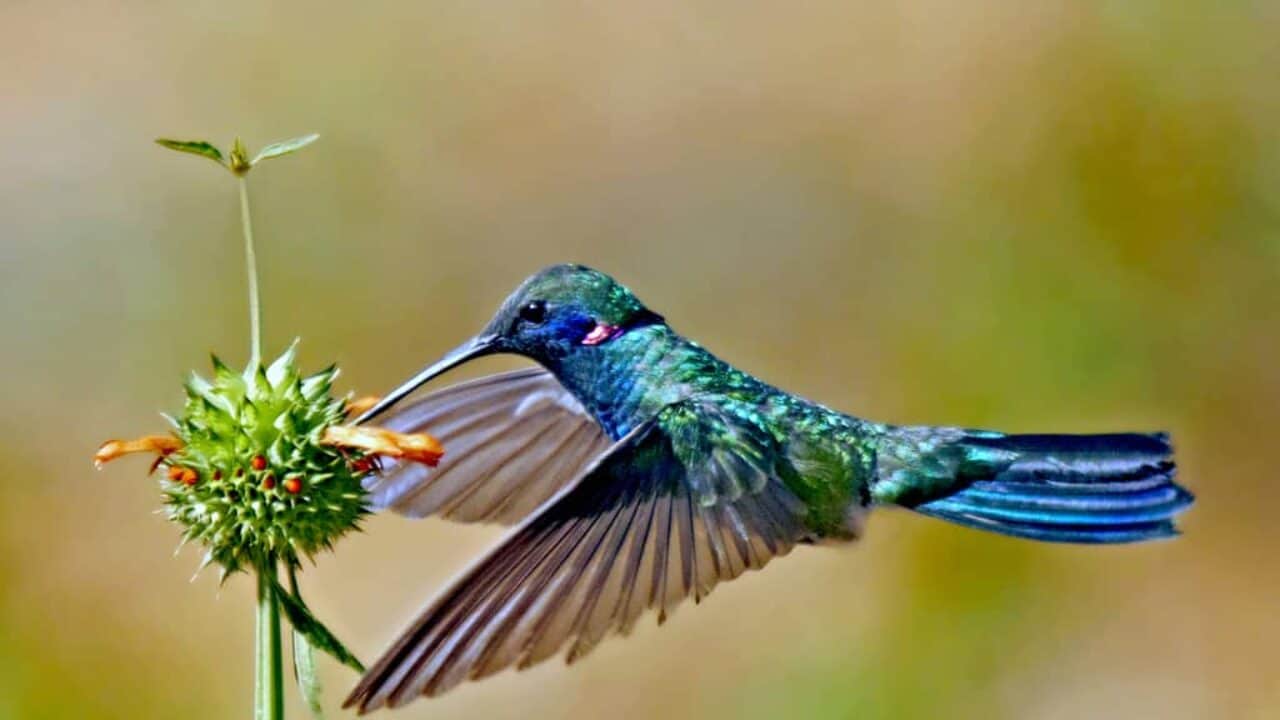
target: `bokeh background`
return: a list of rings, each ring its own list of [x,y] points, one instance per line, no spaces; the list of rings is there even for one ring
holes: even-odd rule
[[[476,329],[520,278],[546,264],[574,259],[610,271],[709,348],[780,386],[872,418],[1050,432],[1167,428],[1176,434],[1182,479],[1200,495],[1178,542],[1112,549],[1031,545],[885,511],[857,546],[804,549],[683,609],[661,631],[649,624],[570,669],[557,662],[491,679],[398,712],[401,718],[1272,718],[1280,714],[1277,434],[1280,430],[1280,5],[1260,2],[554,3],[356,3],[337,13],[306,2],[4,2],[0,6],[0,379],[0,717],[246,717],[252,694],[252,586],[243,576],[219,588],[212,572],[188,582],[199,553],[180,552],[140,458],[94,473],[88,458],[101,439],[162,429],[157,411],[179,408],[183,372],[205,367],[210,349],[241,362],[247,339],[235,183],[206,161],[159,150],[150,141],[160,134],[261,143],[316,130],[320,143],[252,175],[270,350],[300,335],[306,365],[342,364],[346,389],[380,393]],[[439,586],[498,536],[498,529],[378,516],[303,577],[312,605],[368,660]],[[325,664],[331,714],[355,677]],[[491,359],[455,377],[519,364]]]

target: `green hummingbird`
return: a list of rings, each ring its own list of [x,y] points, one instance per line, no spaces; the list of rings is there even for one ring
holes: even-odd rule
[[[448,451],[435,471],[412,465],[390,466],[365,481],[372,504],[416,517],[437,515],[465,522],[496,522],[516,525],[499,543],[447,587],[370,668],[345,702],[363,712],[445,692],[465,680],[479,679],[514,665],[524,669],[566,649],[568,663],[582,657],[610,632],[627,633],[646,610],[655,610],[660,624],[684,598],[702,599],[716,586],[804,544],[851,541],[861,534],[868,510],[893,505],[958,524],[1033,540],[1072,543],[1128,543],[1175,536],[1173,517],[1192,503],[1192,494],[1175,483],[1171,445],[1166,434],[1022,435],[949,427],[888,425],[853,417],[788,393],[731,366],[677,332],[614,278],[581,265],[557,265],[536,273],[518,287],[482,332],[393,391],[358,420],[378,416],[438,374],[476,357],[508,352],[530,358],[541,367],[489,376],[442,390],[401,407],[382,424],[401,431],[430,430]]]

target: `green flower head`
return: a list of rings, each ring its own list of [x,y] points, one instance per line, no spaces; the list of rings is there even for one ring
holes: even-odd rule
[[[231,370],[215,356],[213,379],[207,380],[193,373],[186,385],[187,398],[182,416],[172,422],[182,447],[166,457],[165,509],[169,518],[184,527],[184,541],[198,541],[208,547],[207,562],[218,562],[227,574],[251,566],[262,566],[271,556],[295,565],[300,558],[331,547],[335,540],[358,527],[359,520],[367,513],[360,478],[371,466],[365,453],[322,444],[325,429],[346,420],[346,399],[331,396],[336,367],[304,378],[297,372],[293,346],[267,367],[252,363],[243,373]]]

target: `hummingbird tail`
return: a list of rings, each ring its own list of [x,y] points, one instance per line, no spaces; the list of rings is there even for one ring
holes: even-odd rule
[[[917,512],[966,526],[1039,541],[1095,544],[1130,543],[1174,536],[1178,532],[1172,519],[1194,501],[1191,493],[1174,482],[1175,466],[1167,434],[1050,435],[1004,435],[993,433],[967,433],[949,442],[961,490],[910,506]]]

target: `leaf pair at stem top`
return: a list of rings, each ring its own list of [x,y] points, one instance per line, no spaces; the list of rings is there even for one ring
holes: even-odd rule
[[[319,138],[318,134],[313,133],[269,144],[263,148],[251,159],[240,138],[235,138],[229,153],[224,154],[220,149],[208,141],[200,140],[189,141],[164,138],[157,139],[156,143],[168,149],[202,156],[211,159],[224,167],[237,176],[243,176],[255,165],[261,161],[293,153],[312,143]]]

